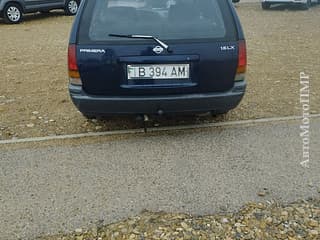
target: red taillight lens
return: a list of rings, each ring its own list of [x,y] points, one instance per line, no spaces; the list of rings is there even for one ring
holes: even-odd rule
[[[76,55],[76,46],[74,45],[69,45],[68,50],[68,63],[69,77],[72,79],[80,79],[80,75],[78,69]]]
[[[238,74],[247,72],[246,71],[247,63],[247,57],[246,42],[244,40],[240,40],[242,41],[239,41],[239,51],[238,56],[239,54],[238,67],[237,72]]]
[[[69,70],[73,71],[77,71],[78,69],[76,58],[76,46],[74,45],[70,45],[68,49],[68,64]]]

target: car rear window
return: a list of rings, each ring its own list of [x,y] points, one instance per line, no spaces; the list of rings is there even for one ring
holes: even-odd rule
[[[230,9],[225,0],[90,0],[85,4],[84,11],[81,21],[79,35],[79,41],[89,42],[114,41],[128,41],[128,39],[121,39],[109,36],[109,34],[123,34],[128,35],[132,34],[139,35],[151,35],[163,40],[182,40],[217,39],[234,38],[235,34],[235,29]],[[130,39],[130,41],[140,41],[136,39]]]

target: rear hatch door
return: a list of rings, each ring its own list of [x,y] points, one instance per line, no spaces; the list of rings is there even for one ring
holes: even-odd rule
[[[79,26],[77,50],[77,60],[84,89],[88,94],[113,96],[120,95],[159,95],[216,92],[227,91],[233,87],[238,61],[238,45],[236,35],[236,29],[230,6],[227,1],[222,0],[176,1],[146,0],[142,1],[102,0],[86,1]],[[169,52],[153,39],[129,39],[113,37],[109,34],[135,34],[155,36],[169,46]]]

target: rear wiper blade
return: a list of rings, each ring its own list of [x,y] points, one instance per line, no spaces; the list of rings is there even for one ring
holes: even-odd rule
[[[128,38],[145,39],[149,39],[153,40],[163,47],[167,52],[171,52],[170,48],[169,47],[169,46],[159,39],[153,36],[145,35],[129,35],[113,34],[109,34],[110,37]]]

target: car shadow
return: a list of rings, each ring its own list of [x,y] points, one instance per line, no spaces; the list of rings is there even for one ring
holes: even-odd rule
[[[227,114],[217,115],[216,116],[209,114],[172,114],[168,115],[160,116],[153,115],[148,117],[147,121],[144,121],[144,116],[109,116],[95,118],[87,121],[96,126],[102,126],[96,131],[108,131],[112,129],[133,129],[166,127],[180,127],[194,125],[200,125],[204,124],[213,123],[223,122],[228,119]]]
[[[286,10],[293,11],[305,11],[302,6],[298,5],[286,4],[274,4],[276,5],[272,5],[268,11],[282,11]],[[313,4],[312,8],[314,6]]]
[[[47,13],[42,13],[38,12],[36,13],[24,14],[23,18],[22,23],[24,22],[35,21],[40,21],[45,19],[58,17],[65,16],[66,16],[63,10],[54,10]],[[5,24],[4,19],[0,18],[0,24]]]

